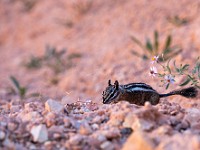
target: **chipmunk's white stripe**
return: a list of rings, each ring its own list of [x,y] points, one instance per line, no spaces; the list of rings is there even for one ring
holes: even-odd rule
[[[141,83],[134,83],[132,84],[124,85],[125,90],[126,89],[137,88],[150,89],[154,90],[151,86]]]
[[[152,89],[148,89],[140,87],[133,87],[135,88],[128,89],[126,90],[131,92],[138,91],[145,91],[154,92],[156,91]]]
[[[149,88],[149,86],[143,83],[132,83],[124,85],[125,87],[136,86],[140,86],[140,85],[144,86],[148,86]]]

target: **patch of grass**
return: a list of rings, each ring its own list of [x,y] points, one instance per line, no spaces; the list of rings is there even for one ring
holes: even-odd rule
[[[52,46],[47,45],[45,51],[44,55],[40,57],[32,56],[31,57],[29,61],[25,63],[25,67],[29,69],[38,69],[44,66],[46,66],[50,68],[54,71],[55,74],[57,74],[64,71],[69,68],[73,66],[73,59],[82,57],[80,56],[82,55],[78,53],[74,53],[67,55],[66,54],[67,50],[63,48],[64,49],[59,50],[55,49],[57,48]]]
[[[13,76],[10,76],[10,80],[11,80],[13,86],[13,90],[19,95],[20,99],[23,99],[25,96],[27,91],[27,87],[23,86],[21,86],[21,85],[17,79]]]
[[[26,12],[28,12],[32,10],[35,6],[38,1],[39,0],[21,0],[21,2],[23,6],[23,10]]]
[[[86,14],[91,8],[93,4],[93,0],[88,0],[82,1],[84,0],[79,0],[75,3],[74,3],[73,7],[76,12],[80,15],[82,14]]]
[[[134,50],[131,51],[133,55],[140,57],[145,60],[150,59],[154,56],[161,56],[163,57],[159,57],[159,61],[163,62],[168,60],[177,55],[182,51],[180,47],[178,46],[172,46],[172,36],[170,35],[167,36],[165,40],[165,44],[161,47],[161,45],[159,39],[159,33],[156,31],[154,31],[154,36],[153,40],[150,40],[150,38],[147,38],[145,42],[146,43],[143,43],[136,38],[137,37],[131,36],[132,41],[136,44],[143,50],[143,54],[141,54]]]
[[[66,69],[66,65],[64,59],[63,59],[65,52],[66,54],[66,49],[62,49],[59,51],[56,50],[56,48],[51,46],[47,45],[44,56],[43,57],[44,65],[45,65],[51,68],[56,74],[61,72],[65,70]]]
[[[167,19],[169,22],[178,27],[185,25],[189,23],[189,19],[185,18],[182,18],[176,15],[175,16],[169,17]]]
[[[36,97],[40,97],[41,95],[40,93],[34,92],[36,93],[31,93],[27,94],[28,90],[29,89],[25,86],[22,86],[17,78],[13,76],[10,76],[10,80],[12,84],[12,86],[8,88],[8,93],[11,94],[17,94],[19,96],[20,100],[22,100],[26,98]]]
[[[25,67],[29,68],[30,69],[36,69],[41,67],[42,65],[42,59],[38,57],[34,56],[31,56],[29,60],[27,60],[29,61],[25,63]]]

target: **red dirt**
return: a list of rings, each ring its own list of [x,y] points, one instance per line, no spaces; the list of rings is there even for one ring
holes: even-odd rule
[[[178,63],[186,63],[193,64],[198,56],[200,56],[200,15],[200,2],[197,0],[190,1],[186,0],[176,1],[172,0],[164,1],[154,0],[150,2],[146,0],[135,1],[127,0],[105,1],[107,0],[76,0],[72,1],[56,0],[58,1],[51,0],[35,1],[32,8],[28,8],[31,3],[27,4],[25,0],[1,0],[0,3],[0,89],[0,99],[1,103],[8,103],[20,99],[14,94],[9,94],[8,90],[12,85],[10,81],[9,76],[13,75],[18,79],[21,85],[27,86],[28,94],[35,93],[39,93],[40,97],[30,98],[26,98],[25,102],[41,99],[45,101],[49,98],[55,99],[59,101],[65,96],[67,102],[71,102],[91,100],[96,103],[102,104],[102,92],[107,85],[108,79],[117,80],[124,84],[132,82],[144,82],[150,85],[159,92],[164,93],[178,88],[178,83],[173,85],[166,91],[163,87],[159,87],[160,83],[158,79],[151,79],[148,75],[150,65],[150,61],[145,61],[131,54],[131,50],[134,49],[142,53],[141,49],[131,40],[130,36],[133,35],[142,41],[147,37],[153,37],[154,29],[160,33],[161,44],[164,44],[165,37],[170,33],[173,38],[173,43],[182,47],[183,52],[175,58]],[[55,74],[51,68],[45,66],[35,70],[31,70],[24,67],[24,63],[30,60],[31,55],[40,57],[44,55],[46,44],[55,47],[59,50],[63,48],[67,48],[66,61],[68,55],[78,53],[81,57],[73,59],[73,66],[63,69],[61,73]],[[182,108],[189,108],[193,107],[200,108],[200,99],[190,100],[178,96],[174,96],[163,100],[175,104],[179,103]],[[167,18],[172,17],[177,15],[182,18],[186,18],[190,21],[186,24],[178,27],[169,22]],[[52,80],[58,80],[58,84],[52,84]],[[27,0],[32,3],[35,0]]]

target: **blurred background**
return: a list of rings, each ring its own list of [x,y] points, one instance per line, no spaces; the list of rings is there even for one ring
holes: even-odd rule
[[[155,78],[153,79],[148,75],[150,66],[151,57],[164,53],[169,57],[165,59],[173,58],[178,63],[186,63],[193,64],[200,53],[200,0],[181,0],[177,1],[173,0],[164,1],[156,0],[142,0],[138,1],[128,0],[56,0],[0,0],[0,101],[6,101],[16,99],[44,99],[49,97],[60,100],[64,97],[66,101],[87,100],[91,100],[101,104],[101,94],[107,85],[108,79],[117,80],[122,84],[133,82],[145,82],[160,92],[166,92],[165,88],[160,87],[160,80]],[[177,89],[176,83],[167,90]]]

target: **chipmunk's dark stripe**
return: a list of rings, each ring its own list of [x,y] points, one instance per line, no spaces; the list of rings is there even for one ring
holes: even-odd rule
[[[124,85],[124,88],[127,89],[138,88],[149,89],[155,91],[152,87],[146,84],[142,83],[132,83]]]

